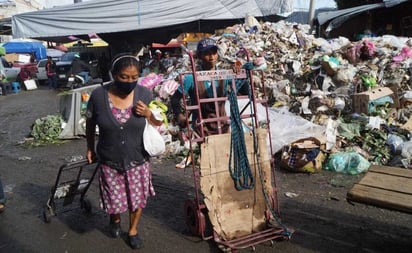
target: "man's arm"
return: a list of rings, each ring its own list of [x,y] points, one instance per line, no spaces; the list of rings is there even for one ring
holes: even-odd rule
[[[186,127],[186,118],[184,114],[183,114],[181,110],[181,106],[180,102],[183,96],[181,92],[179,90],[175,90],[177,91],[171,96],[171,105],[172,111],[175,116],[176,123],[181,127]]]
[[[82,62],[82,68],[85,70],[90,71],[90,66],[86,63],[82,61],[81,64]]]
[[[249,93],[250,84],[248,79],[239,79],[237,80],[236,81],[236,85],[238,94],[243,95],[248,95]]]

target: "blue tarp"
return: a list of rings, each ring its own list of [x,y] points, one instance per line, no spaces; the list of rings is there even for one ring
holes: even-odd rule
[[[47,57],[47,51],[45,46],[40,42],[20,42],[10,41],[12,42],[7,42],[2,45],[5,49],[7,54],[12,53],[21,53],[30,54],[34,53],[36,57],[37,62],[38,61]]]

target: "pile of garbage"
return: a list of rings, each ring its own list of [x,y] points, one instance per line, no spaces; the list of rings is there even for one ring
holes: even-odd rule
[[[344,37],[329,39],[317,38],[312,34],[308,25],[284,22],[259,22],[253,17],[247,17],[244,24],[238,24],[227,28],[212,36],[218,41],[221,69],[239,60],[249,69],[263,71],[264,78],[257,77],[253,81],[260,97],[267,93],[270,109],[270,125],[274,151],[280,158],[284,167],[296,171],[314,172],[322,168],[354,174],[362,172],[371,164],[410,167],[412,155],[410,135],[412,124],[410,120],[412,96],[411,83],[412,39],[390,35],[364,38],[359,41],[352,41]],[[181,73],[189,70],[190,63],[188,57],[182,57],[177,66],[150,87],[165,104],[177,88],[176,77]],[[301,153],[300,161],[296,161],[297,153]],[[179,145],[172,144],[175,149],[179,149]],[[245,48],[249,55],[242,53]],[[334,162],[329,159],[338,157]],[[354,171],[349,168],[360,168]]]
[[[316,172],[323,169],[352,174],[365,172],[371,164],[412,168],[412,143],[411,139],[412,123],[412,88],[412,38],[400,37],[389,35],[378,37],[366,37],[356,42],[344,37],[329,39],[317,38],[311,33],[309,25],[280,21],[275,23],[269,22],[259,22],[252,16],[245,18],[245,23],[228,27],[213,35],[218,42],[220,59],[218,64],[221,69],[230,68],[235,62],[239,62],[253,73],[252,77],[257,96],[267,98],[267,105],[258,105],[258,113],[264,114],[269,111],[269,122],[273,155],[279,159],[281,167],[297,172]],[[189,55],[185,55],[164,74],[149,73],[138,82],[152,91],[157,98],[157,107],[162,109],[165,123],[158,130],[162,133],[167,144],[165,156],[173,156],[186,153],[190,146],[186,132],[173,124],[173,115],[166,109],[170,98],[179,86],[178,80],[180,74],[191,70]],[[59,131],[43,127],[50,125],[37,122],[31,135],[43,142],[54,142]],[[182,166],[186,166],[186,161],[182,160]],[[262,120],[261,125],[268,124]]]

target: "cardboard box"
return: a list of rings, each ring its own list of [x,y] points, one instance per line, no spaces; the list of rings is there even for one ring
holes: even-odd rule
[[[327,75],[332,76],[333,76],[337,73],[337,69],[335,67],[331,66],[331,64],[327,61],[321,61],[321,64],[325,71],[326,71]]]
[[[394,90],[388,87],[381,87],[359,93],[353,95],[352,102],[352,106],[353,112],[360,113],[369,114],[369,106],[372,102],[372,107],[373,105],[373,101],[382,98],[386,96],[390,96],[392,98],[393,102],[390,106],[393,108],[399,108],[399,99],[397,95],[396,88],[394,92]]]
[[[409,118],[407,122],[401,126],[401,128],[409,131],[412,131],[412,118]]]

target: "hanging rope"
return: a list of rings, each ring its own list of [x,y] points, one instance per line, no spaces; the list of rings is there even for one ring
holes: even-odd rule
[[[263,177],[263,171],[261,165],[260,154],[258,146],[257,136],[255,134],[254,136],[254,150],[257,160],[259,175],[260,182],[262,186],[262,190],[265,200],[267,208],[268,207],[271,214],[274,219],[277,223],[283,230],[281,234],[288,237],[289,238],[291,237],[293,232],[288,229],[282,222],[276,210],[274,210],[271,199],[267,192],[265,185],[265,181]]]
[[[249,162],[247,157],[247,153],[242,124],[236,95],[232,88],[228,86],[228,97],[230,104],[231,130],[231,142],[229,162],[229,168],[231,176],[235,183],[236,190],[251,189],[254,187],[255,182],[251,171]],[[281,234],[289,238],[292,236],[293,231],[289,230],[282,222],[277,212],[273,207],[272,202],[265,186],[265,181],[263,177],[263,172],[261,164],[260,155],[258,144],[258,140],[254,122],[252,116],[252,123],[253,129],[252,129],[254,153],[255,154],[258,168],[259,178],[262,188],[262,192],[267,206],[273,218],[283,230]],[[246,63],[243,67],[248,70],[254,69],[252,63]],[[253,104],[251,104],[251,113],[256,114],[256,108],[252,108]],[[247,75],[250,81],[251,77],[249,71],[247,71]],[[252,100],[252,95],[249,89],[249,99]],[[233,167],[231,166],[232,158],[233,156]]]
[[[235,92],[231,87],[228,87],[228,96],[230,104],[231,130],[231,142],[229,162],[229,169],[231,176],[234,181],[235,187],[238,191],[245,189],[252,189],[254,186],[254,180],[248,159],[244,135],[241,119],[238,106],[237,99]],[[233,160],[233,166],[231,165]]]

